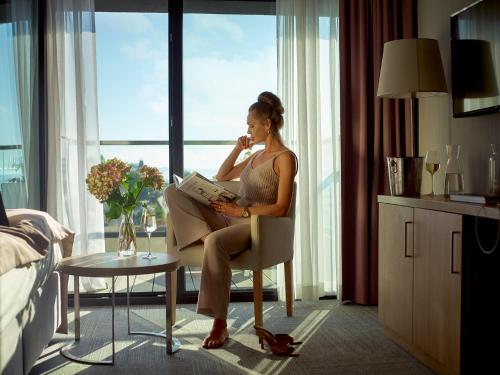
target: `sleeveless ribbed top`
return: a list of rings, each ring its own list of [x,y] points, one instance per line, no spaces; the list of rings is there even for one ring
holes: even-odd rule
[[[277,200],[279,178],[274,169],[274,160],[283,153],[292,151],[287,150],[278,153],[264,162],[255,167],[252,167],[253,162],[258,153],[254,154],[249,162],[240,174],[240,188],[239,193],[240,197],[237,202],[237,204],[244,207],[251,206],[257,206],[274,204]]]

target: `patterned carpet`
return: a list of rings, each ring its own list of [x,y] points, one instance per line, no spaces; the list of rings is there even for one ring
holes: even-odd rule
[[[265,327],[273,332],[288,333],[304,343],[296,348],[299,357],[281,357],[273,355],[267,349],[261,350],[253,328],[253,303],[234,303],[230,305],[229,324],[230,339],[222,349],[205,350],[200,347],[201,342],[211,326],[211,320],[194,312],[195,305],[178,305],[177,322],[174,328],[174,336],[180,339],[183,348],[167,358],[164,340],[148,336],[127,336],[127,316],[125,307],[118,307],[115,316],[116,353],[114,366],[85,365],[69,361],[60,355],[59,348],[70,341],[73,336],[58,335],[44,352],[30,374],[219,374],[391,374],[432,374],[434,373],[384,336],[377,318],[377,308],[352,305],[341,305],[337,300],[313,302],[294,302],[294,316],[287,319],[283,303],[264,303],[264,317]],[[94,307],[82,309],[81,328],[82,336],[79,346],[72,353],[94,359],[110,359],[111,349],[111,308]],[[133,330],[161,331],[165,325],[165,313],[161,306],[135,306],[131,315]]]

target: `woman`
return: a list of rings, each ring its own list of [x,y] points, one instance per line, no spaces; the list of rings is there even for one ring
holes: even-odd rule
[[[204,256],[198,301],[197,312],[214,318],[212,330],[203,342],[203,347],[208,349],[217,348],[223,345],[228,336],[226,321],[231,281],[230,256],[249,248],[250,242],[250,215],[282,216],[287,215],[292,197],[293,181],[298,168],[295,154],[283,145],[279,132],[283,124],[283,109],[280,99],[270,92],[263,92],[249,109],[247,119],[249,137],[245,136],[239,137],[236,145],[219,169],[216,178],[219,182],[240,178],[240,197],[236,203],[227,203],[220,201],[211,201],[209,208],[195,201],[171,184],[165,191],[165,197],[170,213],[179,250],[197,241],[204,241]],[[239,164],[234,165],[241,152],[258,143],[264,143],[264,150],[256,152]]]

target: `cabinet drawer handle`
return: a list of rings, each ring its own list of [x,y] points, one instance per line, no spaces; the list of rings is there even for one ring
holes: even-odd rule
[[[454,235],[457,234],[461,234],[461,232],[459,231],[452,231],[451,234],[451,273],[454,274],[459,274],[460,272],[455,270],[454,267]]]
[[[413,224],[413,222],[411,221],[405,221],[404,239],[404,256],[407,258],[409,258],[413,256],[414,255],[408,255],[407,250],[407,232],[408,224]]]

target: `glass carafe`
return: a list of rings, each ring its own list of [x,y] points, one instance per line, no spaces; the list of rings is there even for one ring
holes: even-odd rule
[[[488,189],[489,194],[494,195],[500,195],[500,144],[491,144],[490,147],[489,168]]]
[[[447,156],[447,160],[445,174],[444,195],[455,194],[462,194],[464,191],[464,184],[462,170],[462,165],[460,151],[460,145],[446,145]]]

